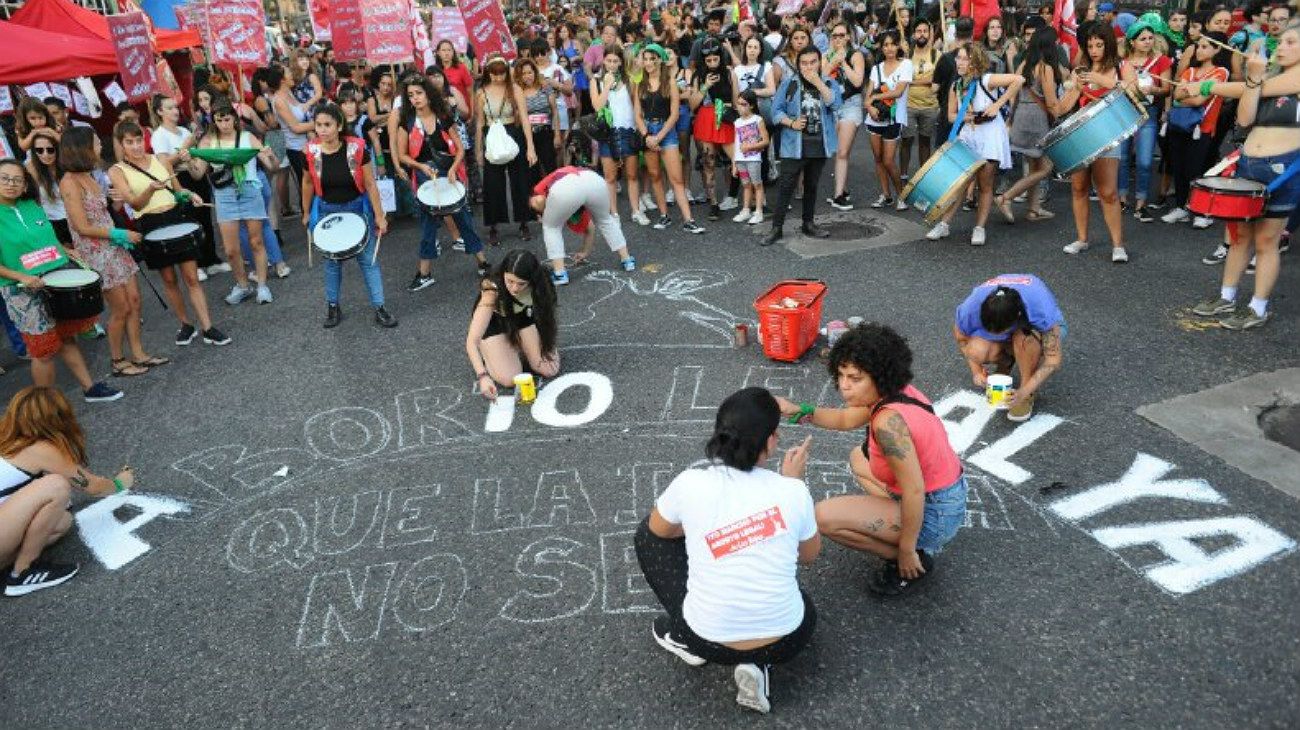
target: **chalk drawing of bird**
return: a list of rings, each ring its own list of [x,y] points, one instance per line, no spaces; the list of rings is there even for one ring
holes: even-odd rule
[[[677,316],[717,333],[724,341],[730,342],[736,325],[743,323],[753,326],[753,320],[742,317],[698,298],[700,292],[730,284],[736,278],[729,272],[707,269],[686,269],[668,273],[656,279],[648,285],[611,270],[595,270],[582,278],[587,281],[609,285],[609,291],[586,306],[586,314],[573,322],[562,325],[567,328],[576,327],[594,320],[600,305],[625,291],[635,296],[647,298],[660,297],[676,305],[685,305],[690,308],[678,310]]]

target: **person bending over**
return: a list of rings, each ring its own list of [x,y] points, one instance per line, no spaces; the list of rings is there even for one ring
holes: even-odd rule
[[[1063,316],[1052,293],[1040,279],[1030,274],[1002,274],[975,287],[967,298],[957,307],[953,333],[960,351],[970,368],[975,386],[983,389],[987,384],[986,366],[992,366],[992,373],[1011,375],[1013,365],[1020,369],[1020,385],[1009,401],[1008,418],[1013,421],[1026,421],[1032,416],[1035,395],[1047,379],[1060,368],[1062,361],[1061,345],[1066,329]]]
[[[541,217],[546,254],[552,266],[551,279],[555,285],[568,285],[569,277],[565,265],[563,230],[565,224],[585,237],[582,250],[573,257],[576,265],[589,258],[594,246],[593,222],[611,249],[619,256],[622,268],[626,271],[635,271],[635,259],[630,253],[618,220],[609,208],[605,179],[593,171],[582,167],[565,166],[549,174],[533,187],[528,205]]]
[[[130,467],[123,467],[114,478],[99,477],[86,469],[87,458],[84,435],[66,398],[52,387],[30,386],[19,391],[13,396],[0,423],[0,565],[9,566],[4,572],[6,596],[18,596],[58,585],[72,578],[79,569],[79,565],[56,563],[38,560],[44,549],[58,541],[72,527],[73,517],[69,509],[71,492],[74,488],[95,497],[103,497],[130,489],[135,481]]]
[[[640,524],[634,540],[640,568],[666,612],[653,620],[652,635],[657,644],[693,667],[710,662],[733,666],[739,705],[764,713],[769,712],[769,666],[791,660],[811,639],[817,616],[811,598],[797,585],[797,563],[810,564],[822,549],[812,499],[803,479],[811,437],[785,452],[780,475],[761,466],[776,453],[780,415],[777,401],[765,388],[749,387],[727,397],[718,409],[714,432],[705,449],[708,459],[679,474],[658,498],[647,519]]]
[[[527,370],[543,377],[554,377],[559,373],[560,365],[557,344],[556,293],[549,276],[533,253],[517,248],[509,253],[489,278],[483,279],[468,330],[466,344],[468,358],[476,374],[477,384],[484,396],[495,400],[499,386],[512,386],[514,377]]]
[[[826,408],[779,399],[782,415],[804,419],[819,427],[845,431],[866,427],[866,440],[850,452],[849,468],[866,494],[833,497],[816,504],[816,520],[823,535],[847,547],[881,556],[887,560],[868,588],[880,595],[899,595],[934,570],[934,557],[956,534],[965,519],[967,486],[959,459],[949,443],[945,429],[926,396],[912,385],[912,353],[905,339],[884,325],[867,323],[845,332],[830,352],[829,369],[846,407]]]

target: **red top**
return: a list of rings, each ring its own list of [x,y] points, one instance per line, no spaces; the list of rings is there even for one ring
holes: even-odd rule
[[[903,418],[911,434],[912,443],[917,455],[923,478],[925,492],[930,493],[951,486],[962,473],[960,460],[950,445],[945,428],[939,417],[918,406],[906,403],[889,403],[879,410],[893,410]],[[868,441],[869,461],[872,476],[883,483],[892,492],[902,494],[897,479],[878,444],[872,428]],[[929,404],[930,400],[912,385],[904,388],[903,393],[919,401]]]
[[[462,61],[454,66],[444,67],[444,73],[450,85],[460,91],[463,98],[468,102],[472,103],[473,95],[473,80],[467,67]]]
[[[1178,80],[1193,82],[1212,80],[1218,82],[1227,81],[1229,74],[1226,68],[1215,66],[1208,72],[1193,68],[1186,68],[1180,76]],[[1217,122],[1222,106],[1222,97],[1216,96],[1211,96],[1209,101],[1203,106],[1204,114],[1200,126],[1202,134],[1212,134],[1216,131]],[[1194,89],[1194,93],[1199,94],[1199,89]]]

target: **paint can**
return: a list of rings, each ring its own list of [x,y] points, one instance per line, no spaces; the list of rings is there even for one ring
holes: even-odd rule
[[[536,400],[536,387],[533,375],[530,373],[521,373],[513,378],[517,402],[525,405],[530,404]]]
[[[749,330],[747,324],[743,323],[739,323],[735,325],[733,343],[736,348],[742,348],[748,346],[749,342]]]
[[[1013,379],[1010,375],[995,374],[987,376],[986,397],[989,406],[995,409],[1004,409],[1008,407],[1007,402],[1012,392]]]

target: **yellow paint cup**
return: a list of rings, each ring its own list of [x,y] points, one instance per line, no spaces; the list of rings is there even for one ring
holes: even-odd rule
[[[990,407],[996,409],[1004,409],[1008,407],[1007,402],[1011,396],[1012,392],[1013,379],[1010,375],[994,374],[987,377],[986,398]]]
[[[535,401],[536,397],[536,387],[533,375],[529,373],[522,373],[514,377],[513,382],[515,387],[516,399],[518,403],[526,405]]]

